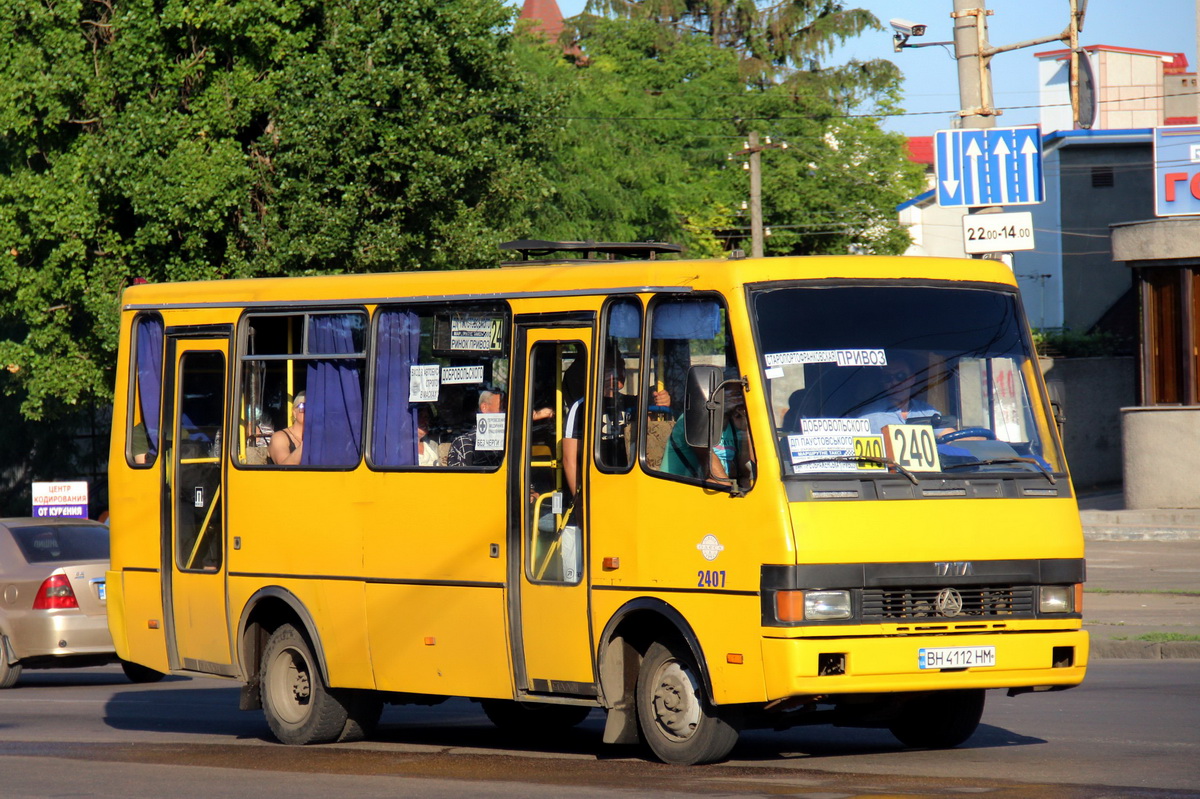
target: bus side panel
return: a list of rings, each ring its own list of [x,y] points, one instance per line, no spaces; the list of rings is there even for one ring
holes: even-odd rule
[[[107,584],[109,623],[119,657],[165,673],[170,672],[163,622],[164,616],[160,575],[156,572],[126,571],[118,573],[110,571]]]
[[[638,470],[622,476],[593,472],[590,512],[592,536],[593,609],[597,635],[620,606],[639,596],[656,596],[678,611],[696,634],[711,677],[714,701],[720,704],[763,701],[766,694],[761,658],[761,607],[759,595],[762,563],[794,563],[791,529],[780,484],[763,479],[746,497],[735,498],[691,484],[650,476]],[[606,558],[620,558],[618,569],[603,570],[602,561]]]
[[[480,587],[389,585],[373,584],[367,586],[367,611],[376,684],[380,690],[487,698],[510,698],[514,695],[511,662],[508,656],[504,591],[500,588]]]
[[[262,588],[277,587],[291,594],[313,621],[317,638],[324,655],[331,687],[371,689],[375,687],[370,670],[370,653],[364,623],[364,587],[362,582],[353,580],[290,579],[286,578],[267,580],[260,576],[235,576],[229,578],[230,607],[233,618],[238,618],[253,595]],[[258,664],[243,664],[243,670],[250,671]]]
[[[616,612],[628,602],[649,597],[655,598],[672,607],[682,615],[698,641],[712,687],[715,704],[762,702],[767,699],[761,641],[760,602],[757,596],[685,595],[674,592],[635,594],[600,589],[593,591],[593,609],[596,631],[601,631]]]
[[[370,501],[358,472],[288,470],[242,470],[228,469],[229,501],[229,624],[234,631],[248,599],[263,586],[279,586],[292,593],[312,618],[324,652],[330,678],[337,687],[373,688],[365,617],[362,554],[363,507]]]
[[[378,501],[365,509],[363,572],[367,581],[366,625],[371,638],[371,656],[376,682],[382,690],[507,698],[513,695],[504,590],[507,564],[506,468],[491,473],[423,470],[358,473]]]
[[[109,451],[110,541],[110,570],[107,575],[108,623],[119,657],[167,673],[168,665],[161,581],[160,498],[162,494],[162,462],[135,468],[127,461],[127,435],[132,423],[127,416],[130,401],[131,336],[134,315],[126,312],[122,319],[116,377],[114,385],[113,416]]]

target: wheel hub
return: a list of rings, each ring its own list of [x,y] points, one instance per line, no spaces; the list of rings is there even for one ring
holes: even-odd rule
[[[678,740],[685,740],[694,734],[699,723],[701,715],[701,709],[695,684],[690,673],[677,662],[669,662],[660,669],[653,697],[654,701],[655,718],[662,731],[669,737]]]

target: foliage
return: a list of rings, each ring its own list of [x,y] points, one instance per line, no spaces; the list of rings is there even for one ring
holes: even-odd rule
[[[748,176],[737,156],[750,129],[790,144],[787,150],[768,149],[762,155],[764,221],[771,231],[765,248],[769,255],[852,252],[899,253],[911,242],[897,222],[894,206],[922,190],[921,169],[907,160],[903,137],[882,132],[874,119],[850,115],[859,92],[867,92],[878,107],[894,108],[897,91],[895,68],[885,62],[856,66],[857,83],[845,71],[819,69],[810,61],[808,70],[790,70],[786,79],[772,80],[746,72],[744,54],[736,46],[714,46],[713,36],[636,11],[647,3],[620,4],[628,13],[616,19],[585,15],[573,20],[574,58],[558,58],[558,49],[534,47],[528,54],[528,66],[565,98],[564,121],[543,165],[552,192],[530,225],[539,238],[672,240],[686,244],[690,256],[708,257],[728,251],[728,241],[749,237]],[[814,54],[821,49],[814,40],[807,46]]]
[[[1047,357],[1106,357],[1131,355],[1134,351],[1134,342],[1125,337],[1120,336],[1108,331],[1099,331],[1091,333],[1083,333],[1066,330],[1034,330],[1033,335],[1035,347],[1038,354]]]
[[[835,46],[866,31],[880,29],[879,23],[871,13],[862,9],[846,9],[840,0],[786,0],[763,3],[756,0],[589,0],[587,10],[597,13],[653,21],[679,38],[701,35],[714,46],[736,53],[741,72],[757,84],[766,85],[781,77],[797,77],[799,70],[819,70],[819,63],[830,54]],[[850,76],[856,65],[837,68]],[[894,78],[894,67],[888,77]]]
[[[21,397],[26,418],[54,417],[90,397],[106,398],[111,390],[119,292],[136,276],[156,281],[477,265],[493,262],[496,244],[521,230],[521,207],[544,187],[531,161],[549,108],[518,67],[507,28],[513,12],[499,0],[379,0],[369,4],[298,0],[59,0],[7,0],[0,22],[0,237],[0,365],[0,391]]]

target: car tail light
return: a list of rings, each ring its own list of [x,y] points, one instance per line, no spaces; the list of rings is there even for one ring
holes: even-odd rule
[[[54,609],[78,609],[78,603],[68,578],[63,574],[55,574],[45,580],[39,588],[33,604],[33,609],[49,610]]]

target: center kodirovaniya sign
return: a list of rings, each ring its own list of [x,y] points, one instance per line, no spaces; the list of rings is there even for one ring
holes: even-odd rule
[[[70,482],[32,482],[32,496],[33,516],[39,518],[88,518],[88,483],[84,481],[74,481]]]

